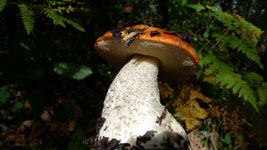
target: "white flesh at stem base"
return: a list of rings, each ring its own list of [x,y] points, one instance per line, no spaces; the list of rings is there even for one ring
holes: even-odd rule
[[[155,58],[147,56],[135,55],[120,71],[112,83],[105,98],[104,105],[101,117],[106,119],[100,130],[98,139],[101,140],[104,136],[110,140],[115,139],[123,143],[128,143],[132,145],[136,145],[137,137],[142,136],[148,132],[155,133],[151,140],[147,142],[144,146],[146,148],[160,149],[165,147],[165,146],[168,141],[173,147],[179,148],[181,144],[181,136],[183,141],[188,139],[183,128],[169,112],[164,107],[160,102],[160,99],[158,85],[158,71],[159,61]]]

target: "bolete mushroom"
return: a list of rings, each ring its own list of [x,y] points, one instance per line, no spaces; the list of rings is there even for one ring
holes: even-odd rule
[[[160,102],[158,83],[158,71],[160,78],[170,80],[183,80],[190,77],[198,63],[198,59],[193,48],[176,35],[170,34],[159,28],[153,27],[149,27],[145,25],[137,25],[107,32],[95,42],[95,48],[98,54],[109,63],[121,69],[110,86],[105,99],[101,117],[103,122],[98,134],[97,140],[108,139],[109,141],[113,139],[117,140],[122,144],[127,143],[132,146],[141,147],[147,149],[161,149],[166,148],[168,144],[175,148],[180,149],[184,146],[187,140],[187,136],[185,130]]]

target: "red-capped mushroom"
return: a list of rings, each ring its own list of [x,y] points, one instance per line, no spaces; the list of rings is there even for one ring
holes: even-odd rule
[[[109,89],[105,99],[101,117],[105,119],[103,124],[99,131],[98,140],[105,138],[110,140],[115,139],[123,143],[128,143],[133,146],[141,146],[147,149],[159,149],[166,148],[166,144],[171,144],[173,147],[178,148],[185,147],[183,143],[187,140],[187,136],[182,126],[177,121],[165,108],[160,102],[158,83],[158,71],[160,78],[170,80],[183,80],[191,75],[198,63],[198,59],[194,50],[191,46],[182,40],[177,36],[165,33],[162,29],[154,27],[150,27],[143,25],[135,25],[137,26],[127,27],[122,30],[114,30],[105,34],[96,40],[95,47],[99,55],[108,62],[118,68],[122,67],[112,83]]]

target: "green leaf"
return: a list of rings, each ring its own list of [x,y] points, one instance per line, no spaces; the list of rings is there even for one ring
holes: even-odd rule
[[[10,97],[11,96],[11,92],[8,90],[8,86],[3,86],[5,87],[1,87],[0,90],[0,107],[2,107],[7,101]]]
[[[223,142],[229,145],[231,144],[231,140],[230,133],[229,135],[228,132],[222,140]]]
[[[198,4],[186,4],[185,6],[189,8],[190,8],[194,9],[198,12],[205,9],[206,8],[202,5]]]
[[[204,38],[208,38],[209,36],[208,32],[205,32],[203,35]]]
[[[46,9],[43,9],[42,13],[44,13],[48,18],[52,19],[55,25],[59,25],[65,28],[66,28],[65,22],[66,23],[70,25],[76,29],[82,32],[85,32],[85,29],[79,24],[61,15],[57,12],[58,11],[54,9],[50,9],[44,8]]]
[[[68,62],[61,62],[54,65],[54,72],[55,72],[60,75],[71,78],[78,80],[80,80],[84,79],[89,76],[93,73],[91,68],[87,66]]]
[[[187,0],[181,0],[181,5],[184,6],[187,2]]]
[[[241,136],[237,136],[237,137],[241,142],[243,139],[243,137]]]
[[[259,105],[262,106],[267,103],[267,89],[259,88],[258,90],[257,88],[257,92],[259,99]]]
[[[7,3],[7,1],[5,0],[0,0],[0,12],[2,12],[5,7]]]
[[[59,25],[65,28],[66,28],[66,26],[64,22],[63,17],[59,14],[58,14],[56,10],[52,9],[48,9],[46,8],[44,9],[43,9],[42,13],[43,13],[49,18],[53,20],[53,22],[55,25]]]
[[[263,81],[263,77],[257,73],[253,72],[249,72],[248,74],[247,72],[246,78],[249,83],[254,86],[255,86],[262,82]]]
[[[64,17],[64,22],[68,23],[70,25],[76,29],[82,32],[86,32],[86,30],[79,24],[69,19],[65,18]]]
[[[15,113],[24,107],[24,106],[21,102],[17,102],[12,106],[11,111],[13,113]]]
[[[28,35],[32,32],[34,25],[34,14],[30,7],[28,5],[24,4],[18,4],[18,5],[20,11],[20,15],[21,15],[24,26]]]

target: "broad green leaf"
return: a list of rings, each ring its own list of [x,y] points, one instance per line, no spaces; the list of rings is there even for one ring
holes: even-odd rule
[[[205,32],[203,35],[204,38],[208,38],[209,36],[208,32]]]
[[[230,143],[231,145],[231,138],[230,134],[227,133],[223,139],[222,140],[223,142],[229,145]]]
[[[20,102],[16,102],[11,109],[11,112],[14,113],[15,113],[24,107],[24,105]]]
[[[8,0],[0,0],[0,12],[2,12],[6,5],[7,1]]]
[[[184,6],[187,2],[187,0],[181,0],[181,5]]]
[[[1,87],[0,90],[0,107],[2,107],[7,101],[10,97],[11,95],[10,91],[8,90],[8,86],[3,86],[5,87]]]
[[[19,9],[20,11],[20,15],[21,15],[24,26],[28,35],[32,32],[34,25],[34,13],[28,5],[24,4],[18,4]]]
[[[206,8],[202,5],[198,4],[186,4],[185,6],[189,8],[190,8],[194,9],[198,12],[205,9]]]
[[[55,72],[60,75],[71,78],[78,80],[80,80],[84,79],[89,76],[93,73],[91,68],[87,66],[68,62],[61,62],[54,65],[54,72]]]

